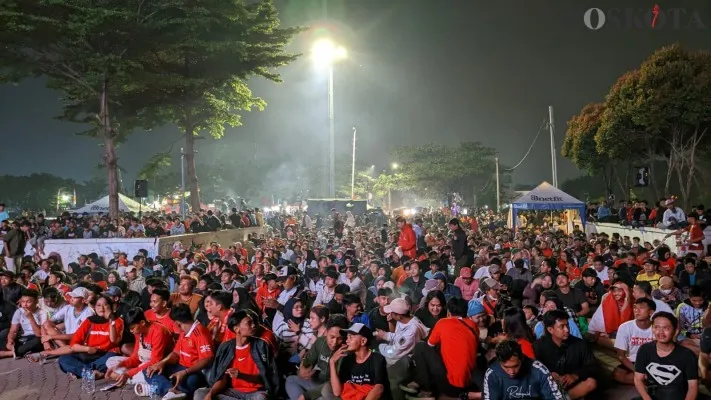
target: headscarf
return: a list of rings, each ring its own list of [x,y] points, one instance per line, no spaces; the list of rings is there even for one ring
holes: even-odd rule
[[[293,308],[297,302],[301,302],[303,307],[305,304],[300,297],[293,297],[288,300],[284,306],[283,311],[284,321],[291,321],[295,323],[300,326],[302,325],[308,313],[304,312],[301,317],[295,317],[293,314]]]

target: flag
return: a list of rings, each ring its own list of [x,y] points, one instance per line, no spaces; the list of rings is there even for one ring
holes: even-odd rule
[[[74,187],[73,192],[72,203],[72,207],[76,207],[77,201],[76,190]]]

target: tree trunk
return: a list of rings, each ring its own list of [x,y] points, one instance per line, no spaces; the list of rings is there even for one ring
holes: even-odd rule
[[[190,195],[190,203],[192,212],[197,212],[201,207],[200,202],[198,181],[196,173],[195,160],[195,136],[192,128],[185,130],[186,139],[185,144],[186,177],[188,180]]]
[[[117,219],[119,212],[118,179],[117,166],[115,135],[111,127],[108,103],[108,91],[107,82],[104,81],[101,94],[100,103],[100,121],[104,143],[104,161],[107,172],[108,191],[109,201],[109,216]]]

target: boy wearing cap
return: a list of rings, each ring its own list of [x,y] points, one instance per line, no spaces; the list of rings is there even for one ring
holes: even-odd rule
[[[42,326],[42,342],[45,350],[51,350],[53,344],[57,347],[63,346],[69,343],[74,333],[79,327],[89,316],[94,315],[94,311],[86,305],[85,300],[89,296],[89,292],[86,288],[78,287],[67,294],[70,299],[69,304],[64,306],[48,320]]]
[[[375,338],[386,342],[379,345],[379,352],[385,357],[389,365],[392,365],[411,354],[414,349],[415,344],[427,337],[429,330],[422,323],[419,319],[411,314],[410,307],[406,300],[402,298],[396,298],[383,308],[385,313],[389,314],[391,320],[396,322],[395,332],[391,332],[382,330],[376,330]]]
[[[372,330],[362,323],[355,323],[349,329],[344,331],[347,335],[346,344],[334,352],[329,361],[330,377],[330,388],[335,396],[351,400],[364,400],[387,399],[391,398],[390,387],[387,372],[387,366],[385,358],[380,354],[372,352],[369,348],[369,344],[373,337]],[[340,360],[340,368],[336,367]],[[325,395],[325,399],[332,396]]]

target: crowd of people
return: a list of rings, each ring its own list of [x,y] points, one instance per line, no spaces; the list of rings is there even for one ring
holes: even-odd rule
[[[385,225],[335,214],[317,225],[307,214],[283,218],[289,222],[244,243],[217,243],[201,251],[180,250],[159,260],[139,255],[116,254],[113,260],[100,260],[95,253],[65,261],[52,254],[39,260],[27,257],[17,260],[17,272],[7,264],[0,268],[0,357],[13,357],[40,364],[57,357],[57,366],[71,378],[80,378],[85,370],[118,386],[133,385],[136,395],[147,396],[153,386],[165,398],[258,400],[270,398],[344,400],[461,398],[466,399],[592,399],[612,383],[634,386],[642,399],[696,399],[707,372],[711,347],[711,319],[706,294],[711,288],[710,257],[692,252],[682,257],[672,253],[668,247],[623,237],[539,229],[510,230],[495,223],[492,210],[479,217],[454,215],[437,211],[413,216],[409,221],[401,216]],[[607,349],[617,355],[620,365],[610,373],[601,368],[592,348]],[[684,231],[694,232],[702,222],[697,213],[689,213]],[[48,222],[16,221],[20,233]],[[12,230],[5,235],[6,254],[14,239]]]

